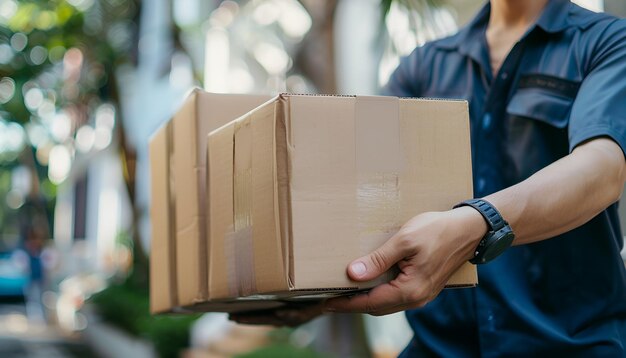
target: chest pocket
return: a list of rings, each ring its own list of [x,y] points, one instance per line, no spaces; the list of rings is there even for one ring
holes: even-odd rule
[[[512,168],[510,181],[515,183],[525,179],[544,167],[561,158],[569,153],[568,138],[568,126],[570,114],[576,92],[563,93],[552,87],[540,86],[544,83],[532,83],[532,86],[525,86],[522,81],[506,107],[507,117],[506,126],[507,142],[506,149]]]
[[[562,129],[567,127],[571,108],[581,83],[563,78],[542,74],[526,74],[521,77],[519,82],[517,91],[511,99],[507,107],[507,111],[510,116],[537,120],[551,126]]]
[[[515,122],[516,116],[520,119],[533,119],[554,127],[562,129],[566,127],[569,121],[570,111],[574,100],[550,92],[540,88],[520,88],[513,96],[507,107],[507,112]],[[520,125],[524,123],[514,123],[512,124]]]

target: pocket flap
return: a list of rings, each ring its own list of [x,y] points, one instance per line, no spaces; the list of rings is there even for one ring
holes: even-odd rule
[[[565,128],[568,123],[573,100],[552,93],[539,88],[520,88],[513,96],[507,107],[507,112],[511,115],[539,120],[555,127],[560,128]]]

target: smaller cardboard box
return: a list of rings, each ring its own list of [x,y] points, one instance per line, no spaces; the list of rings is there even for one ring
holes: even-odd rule
[[[173,239],[175,235],[173,222],[173,213],[172,202],[170,186],[170,160],[172,127],[170,122],[158,129],[152,137],[149,144],[151,195],[150,215],[152,228],[150,262],[150,312],[166,312],[177,305],[176,289],[175,250],[175,243]]]
[[[169,312],[174,307],[192,305],[197,302],[202,302],[208,299],[208,275],[206,227],[206,187],[206,143],[208,133],[253,109],[272,97],[260,95],[216,94],[194,89],[190,93],[181,107],[167,124],[161,127],[153,136],[149,144],[152,204],[150,209],[152,226],[150,281],[151,312]]]
[[[346,269],[349,262],[376,249],[394,234],[410,218],[422,212],[448,210],[455,204],[472,196],[472,181],[468,109],[467,102],[380,97],[289,95],[279,96],[232,122],[210,133],[208,139],[207,186],[209,254],[209,299],[218,301],[245,297],[282,301],[311,297],[321,298],[371,287],[393,277],[392,273],[375,281],[360,284],[347,278]],[[468,263],[460,268],[450,280],[448,286],[474,286],[477,280],[475,267]]]

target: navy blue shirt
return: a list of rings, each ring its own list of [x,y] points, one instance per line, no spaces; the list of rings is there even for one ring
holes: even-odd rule
[[[513,48],[496,75],[492,75],[485,33],[490,11],[488,3],[469,25],[453,36],[424,45],[402,60],[386,88],[390,95],[417,97],[462,98],[469,100],[475,197],[481,197],[516,184],[569,153],[579,144],[596,137],[609,137],[626,150],[626,22],[607,15],[590,12],[564,0],[551,0],[537,21]],[[445,290],[425,308],[406,312],[415,335],[403,356],[483,357],[520,356],[626,356],[626,275],[620,253],[623,242],[615,203],[581,227],[549,240],[511,248],[495,260],[478,268],[479,284],[477,288]]]

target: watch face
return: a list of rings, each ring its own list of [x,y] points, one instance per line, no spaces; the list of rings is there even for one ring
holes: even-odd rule
[[[484,249],[483,262],[488,262],[492,260],[498,256],[502,253],[509,247],[510,247],[515,237],[513,233],[510,229],[505,228],[509,230],[501,230],[494,235],[489,241]]]

